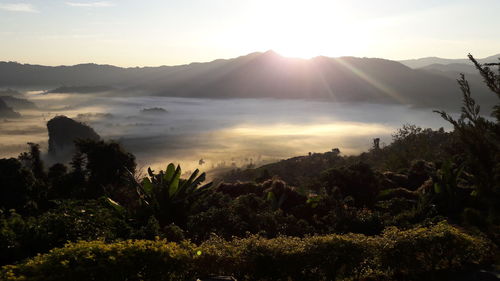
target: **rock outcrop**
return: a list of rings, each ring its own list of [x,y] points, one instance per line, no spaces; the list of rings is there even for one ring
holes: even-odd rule
[[[64,156],[74,151],[74,141],[78,139],[86,139],[99,140],[100,136],[89,126],[83,123],[78,122],[65,116],[57,116],[47,122],[47,126],[49,135],[49,154],[53,156]]]

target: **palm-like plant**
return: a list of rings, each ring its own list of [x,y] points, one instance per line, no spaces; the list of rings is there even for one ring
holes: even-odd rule
[[[189,212],[190,207],[194,204],[197,199],[208,191],[212,186],[212,182],[202,185],[206,177],[205,173],[199,174],[198,168],[193,172],[188,179],[181,179],[181,169],[179,165],[176,168],[174,164],[170,163],[165,171],[162,170],[158,173],[156,173],[148,167],[148,176],[143,178],[142,182],[137,184],[137,191],[139,195],[140,204],[149,214],[154,216],[158,219],[159,223],[163,226],[173,222],[179,225],[183,225]]]

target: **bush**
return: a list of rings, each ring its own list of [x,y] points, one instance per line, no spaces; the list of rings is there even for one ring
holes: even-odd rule
[[[287,235],[300,236],[314,231],[305,220],[300,220],[293,216],[285,213],[281,210],[274,210],[269,202],[258,196],[253,194],[249,194],[240,196],[222,207],[217,206],[204,211],[194,214],[189,217],[186,229],[194,240],[201,241],[208,239],[212,233],[217,233],[220,237],[229,238],[236,236],[242,237],[251,234],[259,234],[268,238],[280,235]]]
[[[31,248],[26,241],[27,237],[32,235],[32,231],[30,231],[30,226],[33,225],[33,218],[24,218],[14,210],[10,210],[7,214],[0,211],[0,265],[11,263],[29,256],[33,253]]]
[[[359,207],[366,206],[371,207],[375,202],[380,189],[380,180],[377,173],[374,172],[369,165],[360,162],[354,165],[337,169],[336,168],[324,171],[321,177],[322,182],[327,189],[332,190],[337,186],[343,197],[351,196],[355,200],[354,203]]]
[[[48,211],[37,218],[35,227],[37,234],[38,244],[43,245],[48,250],[54,247],[59,247],[63,245],[68,241],[75,241],[84,240],[89,241],[99,239],[103,239],[107,241],[112,241],[118,238],[127,238],[130,234],[131,230],[123,218],[117,215],[114,209],[105,205],[105,203],[99,200],[77,201],[65,200],[56,208]]]
[[[51,250],[48,254],[40,255],[21,264],[2,267],[1,276],[2,280],[159,280],[192,280],[196,277],[214,274],[234,275],[240,280],[376,280],[412,280],[444,271],[460,270],[473,268],[490,263],[494,254],[494,246],[485,238],[473,236],[443,222],[436,225],[402,231],[395,228],[389,228],[380,236],[372,237],[352,234],[316,236],[303,238],[291,237],[281,237],[270,239],[254,236],[227,241],[221,238],[213,237],[198,246],[188,242],[174,243],[163,240],[149,241],[138,240],[107,244],[102,241],[70,243],[63,248]]]
[[[181,244],[171,243],[161,240],[155,241],[143,240],[129,241],[107,244],[101,241],[70,243],[63,248],[53,249],[47,254],[38,256],[20,265],[14,266],[4,266],[0,280],[45,280],[49,281],[64,280],[110,280],[188,280],[194,276],[190,267],[195,253],[194,246],[188,243]]]
[[[377,263],[385,267],[390,275],[400,278],[406,276],[410,276],[415,279],[425,280],[423,277],[429,277],[431,273],[436,273],[446,271],[455,271],[475,268],[486,263],[493,262],[495,246],[490,242],[484,238],[470,235],[462,231],[443,222],[441,222],[432,227],[423,227],[402,231],[394,227],[386,229],[381,238],[376,243],[384,242],[383,245],[378,244]]]
[[[89,241],[100,239],[110,242],[119,239],[127,239],[131,234],[131,230],[124,219],[116,215],[114,209],[105,206],[103,201],[91,200],[86,202],[65,200],[61,202],[56,208],[52,209],[37,217],[23,217],[12,210],[6,214],[0,214],[0,264],[5,264],[20,260],[37,254],[46,252],[55,247],[60,247],[70,241],[77,241],[84,240]]]

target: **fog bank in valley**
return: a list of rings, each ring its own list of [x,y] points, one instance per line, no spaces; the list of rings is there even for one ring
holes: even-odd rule
[[[162,168],[169,162],[181,163],[186,171],[198,168],[208,170],[261,164],[311,152],[322,152],[338,148],[345,154],[354,154],[370,148],[372,138],[380,137],[383,142],[389,143],[393,132],[407,122],[433,128],[446,127],[446,123],[429,109],[414,109],[402,105],[354,104],[296,100],[252,99],[210,99],[159,97],[105,97],[97,95],[69,94],[41,94],[33,91],[27,98],[36,103],[37,109],[20,111],[23,118],[0,121],[0,157],[15,156],[25,149],[28,141],[39,143],[47,151],[47,138],[46,121],[58,115],[64,115],[92,126],[99,135],[106,139],[116,140],[136,156],[140,167]]]

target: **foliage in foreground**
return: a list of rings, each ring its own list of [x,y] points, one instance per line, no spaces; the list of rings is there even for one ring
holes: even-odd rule
[[[217,274],[235,275],[240,280],[321,280],[376,279],[381,280],[431,278],[440,272],[472,269],[491,262],[494,246],[484,238],[470,235],[444,222],[435,225],[405,230],[390,227],[380,236],[367,236],[358,234],[313,236],[304,238],[292,237],[281,237],[270,239],[254,236],[227,241],[217,237],[213,237],[198,246],[188,241],[177,243],[161,240],[130,240],[109,244],[99,241],[71,243],[62,248],[57,248],[17,265],[3,266],[1,273],[1,280],[190,280],[196,277]]]
[[[406,125],[394,135],[393,143],[382,147],[376,138],[372,150],[357,156],[341,156],[339,150],[290,159],[250,171],[247,175],[256,182],[241,182],[246,172],[230,174],[238,183],[202,184],[206,176],[196,171],[185,179],[181,178],[181,168],[170,163],[164,171],[149,171],[145,178],[135,172],[135,157],[122,149],[118,142],[78,141],[70,167],[59,163],[45,169],[38,145],[30,143],[30,150],[15,159],[0,159],[0,265],[11,264],[0,271],[0,280],[189,280],[196,276],[215,274],[235,275],[241,280],[442,280],[454,271],[467,271],[499,264],[496,246],[500,245],[500,112],[500,105],[494,109],[495,120],[482,117],[463,76],[459,81],[465,103],[458,121],[445,112],[438,112],[455,127],[453,132],[437,131]],[[474,61],[490,89],[500,97],[500,64],[498,74]],[[458,227],[453,227],[441,221],[445,219]],[[472,237],[465,229],[477,234]]]

